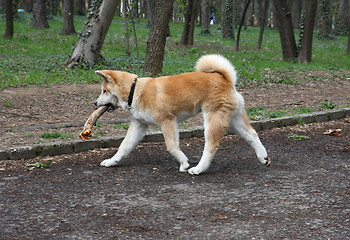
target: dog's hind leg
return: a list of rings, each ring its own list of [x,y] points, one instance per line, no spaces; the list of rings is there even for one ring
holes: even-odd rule
[[[112,158],[104,160],[100,165],[103,166],[108,167],[115,166],[119,164],[121,160],[128,156],[135,146],[141,141],[145,134],[148,128],[148,126],[136,120],[132,120],[126,135],[119,148],[117,152]]]
[[[238,105],[231,119],[231,123],[230,127],[232,127],[234,132],[244,139],[254,150],[260,162],[268,166],[270,165],[270,160],[268,156],[265,148],[261,142],[256,132],[252,127],[250,124],[248,116],[244,108],[244,101],[242,96],[238,93],[237,92],[238,101]]]
[[[203,111],[204,121],[205,133],[204,131],[205,137],[205,145],[204,149],[203,154],[200,161],[197,166],[192,168],[187,171],[193,175],[197,175],[207,170],[219,146],[221,140],[223,136],[229,122],[229,114],[225,112],[220,111],[213,113],[207,113]]]
[[[179,135],[177,127],[177,123],[174,119],[172,120],[165,120],[160,124],[164,137],[167,149],[167,150],[180,164],[179,172],[185,172],[189,166],[188,159],[184,153],[180,150],[179,145]]]

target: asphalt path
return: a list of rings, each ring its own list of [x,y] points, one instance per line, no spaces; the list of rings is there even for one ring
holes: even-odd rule
[[[111,157],[117,149],[102,149],[79,153],[49,157],[40,157],[30,160],[8,161],[0,170],[0,239],[347,239],[350,235],[350,119],[346,118],[329,122],[290,127],[279,128],[258,132],[269,153],[272,163],[268,168],[260,164],[247,144],[236,136],[225,136],[210,168],[205,174],[194,176],[178,172],[178,164],[166,151],[163,143],[141,143],[121,166],[112,168],[99,167],[99,163],[105,158]],[[192,138],[181,141],[181,147],[191,160],[192,167],[200,160],[204,142],[202,138]],[[53,163],[47,168],[26,167],[27,162],[44,162],[49,160]],[[326,130],[341,128],[343,133],[339,136],[323,135]],[[306,139],[298,140],[296,134]]]

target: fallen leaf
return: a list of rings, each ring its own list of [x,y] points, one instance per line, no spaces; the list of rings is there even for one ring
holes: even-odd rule
[[[333,135],[340,136],[342,134],[342,130],[340,129],[330,129],[323,133],[325,135],[330,135],[335,136]]]

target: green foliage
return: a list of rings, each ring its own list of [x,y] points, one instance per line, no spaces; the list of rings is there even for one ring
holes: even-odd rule
[[[49,167],[52,163],[53,162],[49,161],[45,163],[37,162],[33,164],[27,164],[28,167],[45,168]]]
[[[116,129],[121,129],[122,128],[126,130],[128,130],[129,126],[129,124],[127,123],[121,123],[111,126]]]
[[[322,104],[318,106],[319,108],[324,109],[334,109],[336,107],[336,103],[331,102],[324,100]]]
[[[347,36],[340,36],[331,41],[325,40],[313,40],[313,58],[311,64],[298,64],[283,61],[278,32],[270,29],[265,29],[263,45],[260,51],[256,50],[259,28],[250,27],[241,34],[240,51],[235,52],[235,41],[228,39],[222,39],[221,25],[210,25],[210,36],[200,34],[201,30],[200,26],[196,25],[193,46],[183,46],[178,44],[183,28],[183,23],[171,22],[170,27],[171,35],[167,40],[162,76],[192,71],[196,62],[201,55],[215,53],[222,54],[232,62],[238,73],[238,87],[272,83],[291,84],[297,84],[301,81],[313,81],[322,80],[325,74],[329,79],[336,78],[345,78],[349,76],[350,64],[350,55],[346,55]],[[63,27],[63,17],[53,16],[49,23],[50,28],[42,30],[34,29],[27,26],[33,16],[29,13],[19,15],[19,20],[14,22],[15,33],[13,39],[5,39],[0,36],[0,90],[12,86],[46,85],[64,82],[76,83],[89,82],[100,82],[101,78],[95,75],[94,71],[98,69],[113,69],[133,72],[143,77],[149,75],[143,72],[143,67],[149,29],[146,18],[135,23],[138,34],[140,57],[136,58],[135,39],[130,38],[130,48],[132,57],[125,56],[123,21],[121,17],[114,17],[101,51],[103,57],[101,63],[93,67],[83,64],[73,69],[67,69],[65,64],[78,38],[78,35],[59,35]],[[86,16],[74,16],[75,29],[82,31],[86,21]],[[0,32],[5,32],[5,21],[0,21]],[[89,16],[93,17],[95,11],[91,11]]]
[[[311,137],[306,136],[302,135],[292,134],[288,136],[288,138],[292,138],[298,140],[304,140],[311,139]]]
[[[68,138],[72,138],[75,136],[60,133],[58,132],[49,132],[41,134],[41,137],[47,139],[52,139],[57,138],[64,139]]]
[[[278,118],[283,116],[287,114],[287,112],[285,111],[279,110],[281,111],[270,111],[265,113],[266,116],[270,118]]]

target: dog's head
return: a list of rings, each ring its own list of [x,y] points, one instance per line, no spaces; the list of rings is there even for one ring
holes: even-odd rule
[[[130,88],[135,78],[137,78],[137,75],[128,73],[127,72],[108,70],[102,70],[100,71],[96,71],[95,73],[101,76],[104,80],[101,89],[101,93],[97,100],[95,104],[98,107],[105,105],[109,105],[111,106],[109,110],[113,110],[118,107],[126,108],[127,104],[127,100],[130,90]]]

